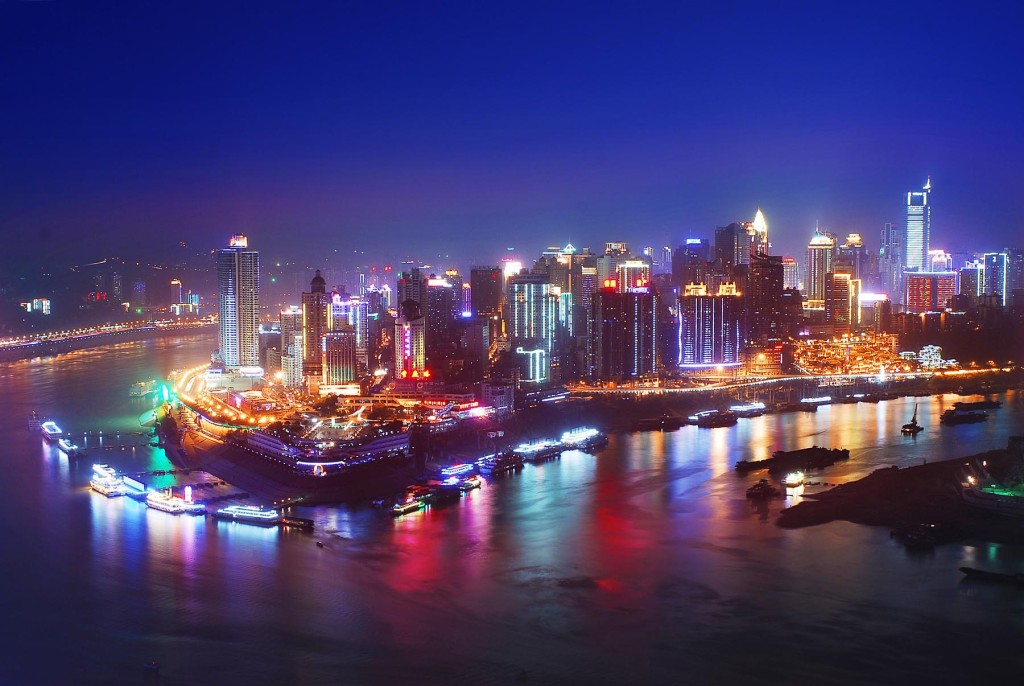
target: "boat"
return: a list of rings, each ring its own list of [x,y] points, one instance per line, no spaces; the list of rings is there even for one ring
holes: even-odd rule
[[[729,407],[729,410],[735,413],[738,417],[745,418],[754,418],[762,415],[768,410],[764,402],[753,402],[752,403],[733,405]]]
[[[682,418],[666,414],[657,417],[643,418],[634,423],[633,431],[656,431],[675,430],[680,428],[686,422]]]
[[[467,492],[473,489],[480,488],[483,480],[478,476],[474,475],[467,478],[460,483],[459,487],[463,492]]]
[[[596,429],[590,428],[583,428],[563,433],[560,440],[563,446],[567,449],[574,449],[586,452],[594,452],[608,446],[608,439],[605,434]]]
[[[36,411],[33,410],[28,417],[27,426],[28,431],[37,431],[41,430],[41,419]]]
[[[155,379],[148,381],[140,381],[132,385],[129,391],[129,396],[133,398],[143,398],[157,391],[158,387],[158,383]]]
[[[935,523],[919,523],[895,529],[890,532],[891,536],[899,540],[908,548],[927,549],[935,547],[944,537],[949,541],[949,533],[942,525]]]
[[[953,408],[957,410],[983,410],[998,409],[1002,407],[1002,402],[997,400],[987,400],[969,402],[961,401],[954,402]]]
[[[805,476],[803,472],[797,471],[787,474],[783,480],[784,485],[788,488],[796,488],[803,485],[805,480]]]
[[[402,503],[397,503],[392,508],[392,515],[396,517],[421,510],[424,506],[424,502],[415,499]]]
[[[738,417],[736,413],[730,410],[713,410],[696,413],[688,418],[699,427],[704,428],[719,428],[732,426],[738,424]]]
[[[122,478],[117,475],[114,469],[106,465],[97,464],[93,466],[93,475],[89,483],[91,489],[108,497],[113,497],[125,495],[127,490]]]
[[[78,455],[80,451],[79,447],[66,438],[58,438],[57,444],[60,451],[70,457]]]
[[[940,417],[940,423],[947,425],[954,425],[983,422],[987,420],[988,414],[982,410],[962,409],[952,409],[944,411]]]
[[[921,431],[923,431],[923,427],[917,423],[917,405],[915,404],[914,412],[911,421],[903,425],[901,429],[902,434],[911,436],[915,435]]]
[[[217,510],[212,514],[215,518],[235,521],[262,526],[275,526],[281,523],[281,514],[275,510],[265,510],[258,506],[232,505]]]
[[[314,521],[310,519],[290,516],[281,516],[281,525],[283,526],[307,530],[312,530],[314,527]]]
[[[959,569],[968,579],[1002,583],[1015,585],[1024,589],[1024,573],[1015,573],[1011,574],[1005,573],[999,573],[968,567],[960,567]]]
[[[781,495],[779,490],[769,483],[768,479],[762,479],[746,490],[746,494],[747,498],[754,499],[767,499],[777,497]]]
[[[55,443],[61,438],[63,432],[57,424],[51,420],[43,421],[40,426],[43,436],[48,442]]]
[[[752,461],[741,460],[734,466],[737,472],[742,473],[762,469],[767,469],[773,472],[814,469],[820,469],[830,466],[836,462],[848,460],[850,456],[849,449],[830,449],[822,447],[815,446],[791,451],[776,451],[769,459]]]
[[[176,515],[181,514],[204,514],[206,510],[205,506],[200,503],[192,502],[189,497],[184,498],[173,495],[168,488],[167,491],[153,491],[147,494],[146,499],[146,503],[147,507]]]

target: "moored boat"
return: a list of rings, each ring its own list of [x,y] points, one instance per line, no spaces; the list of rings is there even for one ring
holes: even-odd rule
[[[166,491],[154,491],[147,494],[146,499],[146,505],[151,508],[172,514],[204,514],[206,510],[204,504],[192,502],[188,496],[184,498],[173,495],[169,489]],[[186,493],[190,492],[186,487]]]
[[[404,502],[395,504],[392,508],[392,515],[396,517],[421,510],[426,505],[420,500],[415,499]]]
[[[90,488],[95,491],[109,497],[115,497],[127,494],[127,488],[124,483],[122,478],[117,475],[115,470],[106,465],[97,464],[93,466],[93,475],[90,481]]]
[[[217,510],[212,514],[215,518],[235,521],[262,526],[275,526],[282,522],[282,518],[279,512],[275,510],[265,510],[259,506],[231,505]]]
[[[1024,588],[1024,573],[999,573],[968,567],[960,567],[959,569],[968,579],[1010,584]]]
[[[952,409],[944,411],[940,417],[940,423],[947,425],[954,425],[983,422],[987,420],[988,414],[982,410],[964,409]]]
[[[33,410],[29,415],[27,423],[27,427],[29,431],[39,431],[41,428],[41,419],[36,411]]]
[[[58,441],[63,434],[62,430],[53,420],[47,420],[40,425],[43,436],[48,442],[54,443]]]
[[[719,428],[732,426],[738,424],[738,417],[736,413],[730,410],[713,410],[696,413],[688,418],[699,427],[704,428]]]

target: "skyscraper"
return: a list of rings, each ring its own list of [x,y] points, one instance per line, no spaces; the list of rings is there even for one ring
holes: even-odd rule
[[[905,274],[906,288],[905,304],[907,313],[918,314],[928,312],[938,312],[943,310],[951,298],[956,295],[956,284],[957,274],[953,272],[924,272],[922,273],[909,273]]]
[[[318,379],[322,376],[322,352],[323,338],[330,327],[329,313],[330,297],[326,292],[326,283],[318,269],[310,283],[310,291],[302,293],[303,339],[303,375],[307,377],[314,377]]]
[[[903,273],[903,235],[893,223],[886,223],[883,227],[879,252],[879,270],[881,274],[881,288],[897,302],[901,302],[903,297],[902,277]]]
[[[502,289],[502,273],[498,267],[473,267],[470,274],[472,313],[476,316],[493,316],[500,313]]]
[[[852,279],[850,275],[845,273],[828,273],[825,279],[825,323],[831,327],[832,335],[850,334],[854,320],[854,293],[855,289],[854,282],[859,285],[859,281]]]
[[[217,249],[217,261],[220,357],[225,369],[236,369],[246,367],[257,367],[259,363],[259,307],[260,265],[258,252],[248,249],[245,235],[233,235],[227,248]]]
[[[807,257],[807,271],[808,281],[806,285],[807,307],[813,309],[824,307],[826,280],[826,274],[833,272],[833,262],[834,240],[817,229],[808,246]]]
[[[782,297],[784,286],[784,263],[782,257],[769,255],[762,252],[755,252],[751,257],[745,305],[747,316],[746,332],[749,341],[764,342],[783,338],[783,323],[784,315]]]
[[[1006,306],[1009,302],[1009,278],[1009,257],[1006,252],[1000,253],[984,253],[984,293],[988,295],[1001,295],[1001,305]]]
[[[400,304],[400,315],[395,321],[394,344],[395,365],[394,374],[394,379],[410,379],[429,378],[430,374],[426,367],[425,318],[421,316],[419,306],[414,300],[410,299]]]
[[[658,367],[657,344],[658,318],[657,295],[649,291],[620,292],[610,285],[596,293],[592,301],[592,331],[589,370],[590,377],[601,380],[628,379],[654,373]]]
[[[546,276],[533,274],[519,274],[509,278],[509,296],[510,306],[509,335],[512,348],[523,363],[523,382],[547,383],[551,377],[551,355],[554,339],[557,304]]]
[[[929,271],[930,234],[931,222],[929,199],[931,187],[929,178],[921,191],[907,192],[906,223],[905,239],[903,243],[904,249],[904,266],[906,271]]]
[[[294,388],[302,385],[302,358],[303,354],[302,337],[302,311],[300,307],[293,306],[280,312],[279,317],[281,333],[281,364],[283,375],[282,383],[286,386]]]
[[[323,382],[327,385],[349,384],[357,380],[357,368],[356,333],[353,328],[346,326],[344,328],[327,332],[324,337],[323,352]]]
[[[682,369],[696,369],[723,366],[738,366],[741,361],[743,307],[741,294],[737,291],[734,284],[722,284],[716,295],[709,294],[704,284],[691,284],[686,286],[679,300],[679,364]]]

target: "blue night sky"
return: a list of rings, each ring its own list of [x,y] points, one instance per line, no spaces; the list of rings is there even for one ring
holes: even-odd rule
[[[757,205],[765,210],[776,252],[801,256],[816,222],[837,233],[860,231],[874,247],[883,221],[901,222],[903,194],[933,176],[933,247],[982,250],[1024,244],[1023,61],[1014,18],[985,4],[803,3],[737,5],[539,4],[323,3],[75,3],[0,1],[0,123],[0,233],[6,240],[2,265],[88,259],[107,254],[156,256],[182,239],[203,250],[224,244],[229,233],[242,231],[269,258],[317,261],[324,251],[366,251],[368,261],[435,260],[439,252],[467,262],[492,262],[511,245],[530,257],[552,242],[598,247],[609,239],[657,245],[713,234],[714,226],[752,218]]]

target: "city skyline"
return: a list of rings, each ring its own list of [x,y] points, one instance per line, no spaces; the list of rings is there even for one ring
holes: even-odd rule
[[[932,244],[960,251],[967,236],[988,238],[985,250],[1009,246],[1024,208],[1018,194],[1021,142],[1014,132],[1021,96],[1012,89],[996,99],[983,96],[989,84],[1013,76],[1008,28],[946,10],[913,16],[928,28],[909,41],[896,28],[911,10],[887,8],[887,22],[842,7],[804,11],[736,6],[735,12],[578,14],[559,8],[525,17],[423,9],[404,17],[368,8],[347,17],[285,10],[239,18],[223,8],[209,8],[201,26],[184,26],[187,16],[166,16],[160,31],[134,11],[110,17],[56,3],[15,3],[4,7],[4,54],[20,67],[3,86],[11,135],[5,140],[0,233],[21,238],[5,258],[13,264],[68,262],[98,243],[157,258],[179,242],[202,247],[224,233],[246,233],[282,259],[316,264],[319,250],[372,253],[381,234],[395,238],[385,259],[477,261],[499,244],[527,251],[554,236],[581,246],[611,239],[670,246],[765,210],[776,254],[799,255],[813,226],[875,239],[885,222],[903,224],[901,196],[931,174],[937,190]],[[190,37],[194,55],[180,60],[167,37],[175,26]],[[233,20],[252,43],[277,45],[268,55],[233,39]],[[760,47],[756,59],[741,50],[732,57],[725,36]],[[798,36],[807,41],[816,59],[782,45]],[[150,72],[129,66],[149,58]]]

